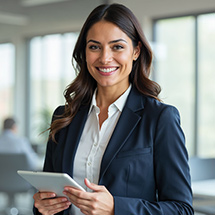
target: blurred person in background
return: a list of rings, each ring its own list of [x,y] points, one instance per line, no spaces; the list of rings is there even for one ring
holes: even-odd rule
[[[0,153],[25,153],[27,156],[27,158],[32,168],[32,169],[36,169],[38,167],[39,163],[39,159],[37,154],[33,149],[31,146],[29,141],[24,137],[18,136],[18,128],[16,122],[14,118],[6,118],[3,123],[3,128],[2,133],[0,137]]]

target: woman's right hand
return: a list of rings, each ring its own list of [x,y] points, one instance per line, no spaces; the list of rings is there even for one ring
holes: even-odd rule
[[[68,208],[71,204],[71,202],[65,197],[56,197],[56,195],[55,193],[47,192],[38,192],[33,195],[34,200],[34,205],[42,215],[52,215],[64,210]]]

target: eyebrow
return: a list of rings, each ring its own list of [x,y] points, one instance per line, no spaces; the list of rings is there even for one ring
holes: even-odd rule
[[[127,41],[123,39],[116,39],[118,40],[114,40],[107,43],[110,44],[119,42],[123,42],[127,43]],[[91,42],[98,44],[102,44],[98,41],[94,40],[91,40],[87,41],[87,44]]]

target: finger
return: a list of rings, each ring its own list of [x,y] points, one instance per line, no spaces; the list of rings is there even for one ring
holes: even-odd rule
[[[79,189],[72,187],[64,187],[64,189],[63,194],[69,197],[70,199],[72,196],[76,197],[80,197],[80,195],[81,197],[80,192],[84,192]]]
[[[67,209],[68,207],[69,209],[69,207],[71,203],[67,205],[60,205],[62,206],[58,205],[57,207],[52,207],[51,209],[49,208],[38,208],[40,213],[47,215],[53,215]]]
[[[84,209],[81,209],[80,207],[80,211],[85,215],[90,215],[90,210],[86,209],[88,210]]]
[[[63,192],[67,197],[68,195],[68,197],[73,204],[78,202],[78,203],[82,201],[80,200],[85,200],[90,199],[89,195],[90,193],[83,191],[80,190],[72,187],[65,187]]]
[[[45,206],[51,206],[58,205],[69,202],[67,198],[65,197],[60,197],[56,198],[46,199],[42,200],[42,204]]]
[[[95,184],[90,182],[86,177],[84,181],[86,186],[90,189],[97,192],[100,191],[104,190],[104,186],[98,185]]]
[[[68,208],[70,208],[68,207],[72,204],[70,202],[70,205],[66,205],[61,207],[57,209],[52,210],[50,211],[50,215],[53,215],[65,210]]]
[[[38,193],[34,194],[34,197],[33,195],[34,200],[40,200],[52,198],[56,197],[56,194],[52,192],[36,192]]]
[[[86,178],[84,180],[86,186],[89,188],[91,184],[89,180]]]
[[[59,211],[57,212],[64,210],[64,209],[69,207],[71,204],[71,202],[67,201],[68,202],[64,202],[52,205],[46,208],[46,209],[50,211],[50,213],[53,213],[53,211]]]
[[[39,201],[35,201],[35,203],[34,204],[37,209],[38,207],[39,212],[41,212],[43,214],[51,215],[66,209],[71,205],[71,202],[68,201],[66,197],[62,198],[48,199],[47,199]]]
[[[68,197],[72,204],[73,204],[77,207],[79,208],[84,205],[90,206],[90,202],[92,198],[91,195],[93,194],[90,192],[80,191],[82,190],[71,187],[65,187],[63,193],[68,196]]]

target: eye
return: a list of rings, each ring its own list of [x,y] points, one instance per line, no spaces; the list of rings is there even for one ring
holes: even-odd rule
[[[99,48],[99,46],[97,45],[90,45],[89,48],[91,50],[98,50]]]
[[[119,50],[125,48],[121,45],[114,45],[113,49],[115,50]]]

